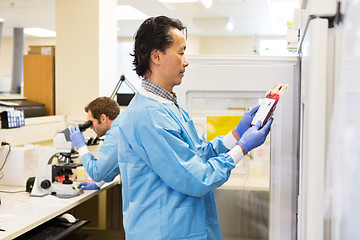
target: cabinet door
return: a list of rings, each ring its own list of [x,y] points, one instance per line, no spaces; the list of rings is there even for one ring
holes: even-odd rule
[[[36,102],[45,103],[46,115],[54,115],[55,111],[55,83],[54,79],[55,73],[54,55],[24,55],[24,95],[28,100]]]

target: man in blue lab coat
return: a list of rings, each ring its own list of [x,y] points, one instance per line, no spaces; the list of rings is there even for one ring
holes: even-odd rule
[[[77,149],[80,155],[82,163],[89,175],[95,182],[90,181],[86,181],[79,184],[79,187],[85,189],[98,189],[105,182],[110,182],[119,174],[118,159],[118,143],[119,133],[118,129],[120,108],[116,101],[107,97],[98,97],[87,105],[84,110],[88,113],[87,119],[91,121],[92,125],[90,126],[97,135],[98,138],[105,135],[105,139],[100,149],[98,160],[88,151],[83,134],[79,129],[78,125],[74,127],[70,128],[70,139]]]
[[[259,123],[255,126],[251,127],[250,123],[258,108],[254,108],[245,113],[238,126],[224,137],[218,137],[207,144],[200,139],[187,112],[178,105],[173,87],[180,84],[185,73],[185,69],[189,64],[185,57],[186,43],[184,33],[186,29],[179,20],[162,16],[150,18],[144,21],[135,35],[134,56],[133,64],[137,73],[142,79],[142,86],[129,105],[120,116],[119,129],[119,166],[121,170],[124,226],[126,239],[137,240],[149,239],[153,240],[190,239],[200,239],[217,240],[222,239],[217,216],[214,198],[213,189],[219,187],[228,180],[231,171],[247,152],[262,144],[270,130],[272,119],[261,129]]]

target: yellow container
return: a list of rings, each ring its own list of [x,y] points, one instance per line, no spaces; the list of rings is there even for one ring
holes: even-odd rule
[[[208,116],[206,117],[207,127],[206,126],[207,134],[207,142],[211,141],[213,139],[217,136],[224,135],[228,134],[231,130],[235,128],[235,127],[239,122],[242,116]]]

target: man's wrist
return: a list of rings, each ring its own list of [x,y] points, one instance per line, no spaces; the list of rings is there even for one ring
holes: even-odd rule
[[[236,146],[237,141],[232,131],[231,131],[226,135],[222,138],[224,146],[228,149],[231,149]]]
[[[77,149],[78,153],[79,152],[80,157],[88,153],[89,153],[89,151],[86,145],[85,145]]]
[[[236,164],[244,157],[243,150],[240,145],[237,144],[234,148],[229,151],[228,154],[231,156],[235,163]]]
[[[237,141],[241,140],[240,139],[240,137],[236,129],[233,129],[231,132],[234,137],[236,140]]]
[[[239,144],[238,144],[242,150],[244,157],[246,154],[246,152],[243,146]]]
[[[95,183],[99,188],[106,183],[104,182],[106,181],[102,180],[99,182],[95,182]]]

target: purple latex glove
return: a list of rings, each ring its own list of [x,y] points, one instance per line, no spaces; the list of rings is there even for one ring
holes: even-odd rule
[[[78,185],[79,190],[80,189],[89,190],[95,190],[99,189],[99,186],[93,181],[84,181],[82,182]]]
[[[243,147],[247,155],[248,152],[264,143],[268,134],[270,130],[271,125],[273,121],[273,118],[269,118],[271,119],[260,129],[261,125],[261,121],[257,121],[259,122],[254,126],[250,128],[244,133],[242,137],[237,143]]]
[[[260,106],[259,104],[251,109],[245,112],[241,119],[239,123],[235,128],[237,132],[240,137],[241,138],[244,133],[251,127],[251,123],[256,113]]]
[[[86,145],[85,140],[83,134],[79,129],[79,126],[77,125],[73,127],[72,126],[69,130],[70,134],[70,139],[71,141],[77,149],[78,149]]]

